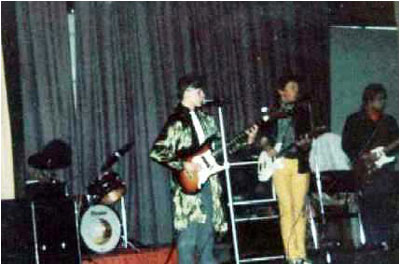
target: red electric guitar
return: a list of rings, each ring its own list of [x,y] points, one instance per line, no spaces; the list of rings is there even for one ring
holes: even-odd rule
[[[201,190],[203,184],[207,181],[209,177],[214,175],[221,171],[225,170],[226,167],[222,166],[217,163],[216,158],[222,154],[222,149],[212,150],[210,145],[210,141],[206,141],[199,149],[190,155],[187,155],[182,159],[186,162],[190,162],[198,164],[200,169],[197,171],[192,173],[185,170],[179,171],[177,178],[180,185],[185,193],[194,194]],[[249,136],[247,136],[246,130],[240,133],[227,143],[227,153],[232,154],[240,150],[237,144],[244,141]],[[288,116],[288,113],[280,112],[272,112],[262,117],[260,121],[256,122],[257,125],[261,125],[273,119],[284,118]]]

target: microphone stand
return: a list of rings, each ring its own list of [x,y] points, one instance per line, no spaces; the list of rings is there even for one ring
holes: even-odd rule
[[[320,241],[322,241],[326,239],[327,222],[326,217],[325,207],[323,201],[323,188],[320,169],[319,168],[319,154],[315,154],[312,158],[314,160],[315,168],[315,176],[318,196],[320,213],[321,223]],[[315,127],[314,120],[314,115],[311,100],[307,100],[301,104],[306,104],[309,113],[310,123],[311,130],[314,131]],[[319,250],[326,253],[325,257],[328,264],[332,263],[330,251],[326,248],[326,244],[322,244],[322,242],[319,242],[319,244],[315,244]],[[315,143],[318,144],[318,142]]]
[[[139,251],[133,243],[129,242],[128,238],[127,219],[126,208],[125,199],[125,195],[122,195],[120,201],[121,210],[122,228],[123,232],[122,239],[123,246],[126,250],[129,247],[137,251]],[[133,146],[134,142],[133,141],[126,144],[120,149],[112,153],[104,164],[101,169],[102,172],[108,171],[114,164],[118,162],[121,157],[127,152],[129,151],[132,146]],[[117,164],[117,172],[121,174],[121,171],[120,164]]]

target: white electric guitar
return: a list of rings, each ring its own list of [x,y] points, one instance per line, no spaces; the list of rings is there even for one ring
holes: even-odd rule
[[[300,140],[295,142],[282,150],[279,151],[278,154],[271,158],[266,151],[262,151],[259,157],[258,164],[258,177],[259,181],[264,182],[268,181],[273,175],[276,170],[283,167],[283,159],[282,155],[294,146],[302,146],[308,143],[310,143],[311,139],[327,131],[327,126],[321,126],[316,128],[311,132],[304,135],[307,136]]]
[[[398,138],[386,147],[380,146],[376,147],[368,152],[361,155],[359,159],[355,163],[353,168],[357,175],[361,180],[363,184],[372,184],[372,174],[377,170],[381,168],[385,165],[394,162],[396,158],[395,156],[387,156],[387,153],[398,147],[399,142]]]

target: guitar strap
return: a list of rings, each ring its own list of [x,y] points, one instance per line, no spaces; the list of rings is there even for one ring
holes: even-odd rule
[[[195,129],[199,144],[200,145],[204,143],[205,139],[205,134],[198,117],[194,111],[190,111],[190,115],[192,120],[193,125]]]
[[[353,162],[357,161],[360,157],[363,152],[364,152],[375,136],[377,132],[379,127],[383,120],[383,116],[378,122],[378,123],[366,142],[360,150],[357,155],[354,161],[351,162]]]

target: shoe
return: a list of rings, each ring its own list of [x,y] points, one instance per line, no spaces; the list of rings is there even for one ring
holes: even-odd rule
[[[382,250],[386,252],[389,251],[389,246],[387,242],[386,241],[382,241],[381,243],[380,241],[380,246]]]
[[[288,264],[312,264],[311,260],[305,258],[302,258],[298,259],[288,259]]]
[[[312,261],[306,258],[300,260],[302,261],[298,264],[313,264]]]

